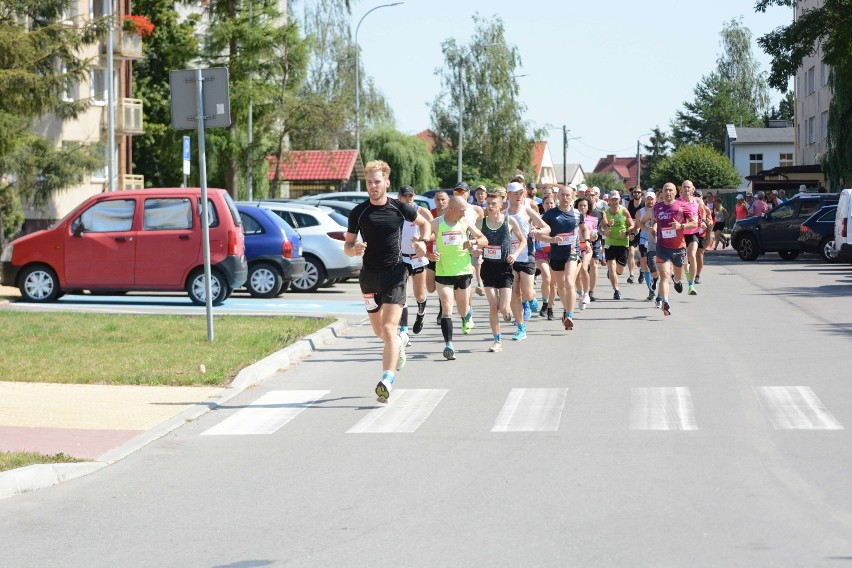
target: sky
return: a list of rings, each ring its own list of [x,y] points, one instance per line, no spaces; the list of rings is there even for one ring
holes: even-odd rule
[[[435,71],[444,64],[441,43],[452,37],[466,46],[474,30],[473,15],[502,18],[508,43],[518,48],[523,66],[518,70],[521,101],[527,106],[525,117],[531,127],[550,128],[548,140],[554,163],[563,163],[562,125],[569,129],[568,163],[580,163],[586,173],[592,172],[598,159],[607,155],[635,156],[637,140],[647,143],[649,130],[657,126],[665,130],[685,101],[694,100],[693,89],[703,76],[714,70],[721,49],[719,34],[725,21],[740,17],[753,34],[753,51],[763,70],[768,72],[770,59],[755,42],[758,37],[792,21],[793,9],[773,7],[762,13],[754,13],[755,0],[645,0],[585,0],[407,0],[401,5],[377,9],[364,18],[358,36],[363,72],[372,77],[394,111],[397,129],[411,135],[430,127],[430,106],[442,89]],[[395,0],[352,0],[352,33],[361,17],[372,8]],[[300,0],[293,11],[299,11],[314,0]],[[782,94],[772,90],[772,102],[777,106]]]

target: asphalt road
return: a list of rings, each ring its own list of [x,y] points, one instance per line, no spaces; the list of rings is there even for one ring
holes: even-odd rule
[[[625,300],[597,302],[576,318],[575,331],[566,334],[557,321],[531,321],[527,342],[504,341],[504,352],[491,355],[483,300],[477,300],[475,330],[465,337],[456,329],[457,361],[444,361],[432,301],[425,330],[416,336],[388,406],[377,405],[372,389],[380,374],[380,347],[366,325],[351,326],[348,335],[303,362],[114,465],[75,481],[0,501],[0,566],[147,566],[203,567],[328,566],[829,566],[852,564],[852,439],[852,396],[849,349],[852,332],[852,269],[807,258],[788,263],[768,257],[749,264],[728,256],[710,259],[696,297],[674,296],[669,319],[643,301],[645,285],[622,285]]]

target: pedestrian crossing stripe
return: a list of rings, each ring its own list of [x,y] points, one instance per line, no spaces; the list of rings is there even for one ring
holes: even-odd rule
[[[411,433],[416,431],[428,418],[447,393],[449,389],[405,389],[391,392],[392,403],[373,410],[346,432],[348,433]]]
[[[688,387],[656,387],[652,388],[631,388],[630,430],[674,430],[689,431],[698,429],[695,418],[691,395]]]
[[[809,387],[799,386],[771,386],[769,387],[758,387],[754,389],[765,411],[776,430],[840,430],[845,429],[823,405],[816,395]]]
[[[544,431],[557,431],[567,396],[567,388],[536,388],[524,389],[512,389],[490,432],[521,432]]]
[[[273,434],[292,420],[312,404],[330,392],[326,390],[300,390],[296,391],[271,391],[263,395],[223,421],[203,432],[202,435],[234,435]]]

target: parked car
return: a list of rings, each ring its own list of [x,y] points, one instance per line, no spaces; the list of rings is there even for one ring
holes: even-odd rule
[[[834,232],[834,255],[838,261],[844,262],[849,261],[852,263],[852,235],[850,235],[850,225],[852,225],[852,189],[843,189],[839,196],[838,208],[836,212]]]
[[[239,204],[238,208],[244,229],[246,256],[248,267],[248,275],[245,286],[248,291],[253,297],[264,298],[276,297],[288,289],[293,279],[303,275],[305,268],[305,261],[302,255],[301,240],[297,232],[280,217],[265,207]]]
[[[837,205],[828,205],[820,209],[803,222],[800,228],[799,244],[802,252],[818,254],[827,262],[832,263],[837,261],[834,252],[834,230]]]
[[[322,201],[326,200],[345,201],[359,203],[369,198],[366,191],[359,192],[351,191],[346,192],[330,192],[303,196],[298,198],[297,201],[307,201],[314,202],[318,200]],[[421,195],[415,195],[414,199],[416,204],[430,209],[434,209],[434,200]],[[397,198],[397,192],[387,192],[388,197]]]
[[[349,201],[328,200],[305,198],[300,198],[297,203],[305,203],[316,206],[327,207],[333,210],[347,220],[343,225],[347,227],[349,214],[358,204],[357,202]],[[335,218],[336,221],[340,222],[339,218]]]
[[[294,201],[286,202],[264,201],[252,203],[267,208],[290,224],[300,235],[305,263],[305,271],[299,276],[293,279],[291,286],[292,290],[302,292],[312,292],[330,281],[358,276],[362,266],[362,259],[358,257],[349,257],[343,252],[344,236],[346,229],[346,219],[332,209],[325,207],[319,207]]]
[[[814,194],[793,198],[775,207],[758,217],[747,217],[736,222],[731,232],[731,243],[741,259],[747,261],[756,260],[758,256],[767,252],[778,252],[783,260],[793,260],[802,252],[798,241],[801,223],[824,206],[837,203],[839,194]]]
[[[140,190],[100,193],[86,200],[52,228],[30,234],[15,240],[4,249],[0,258],[0,277],[5,285],[19,287],[23,300],[33,302],[55,301],[68,290],[89,290],[93,292],[162,291],[186,290],[193,303],[204,306],[206,299],[202,243],[201,192],[199,188],[160,188]],[[208,189],[212,304],[218,305],[224,302],[236,287],[242,286],[247,276],[243,231],[236,206],[225,190]]]

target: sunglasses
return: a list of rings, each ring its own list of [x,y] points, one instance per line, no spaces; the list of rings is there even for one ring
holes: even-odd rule
[[[464,193],[467,191],[463,189],[456,189],[455,188],[454,193],[458,194],[460,193]]]

